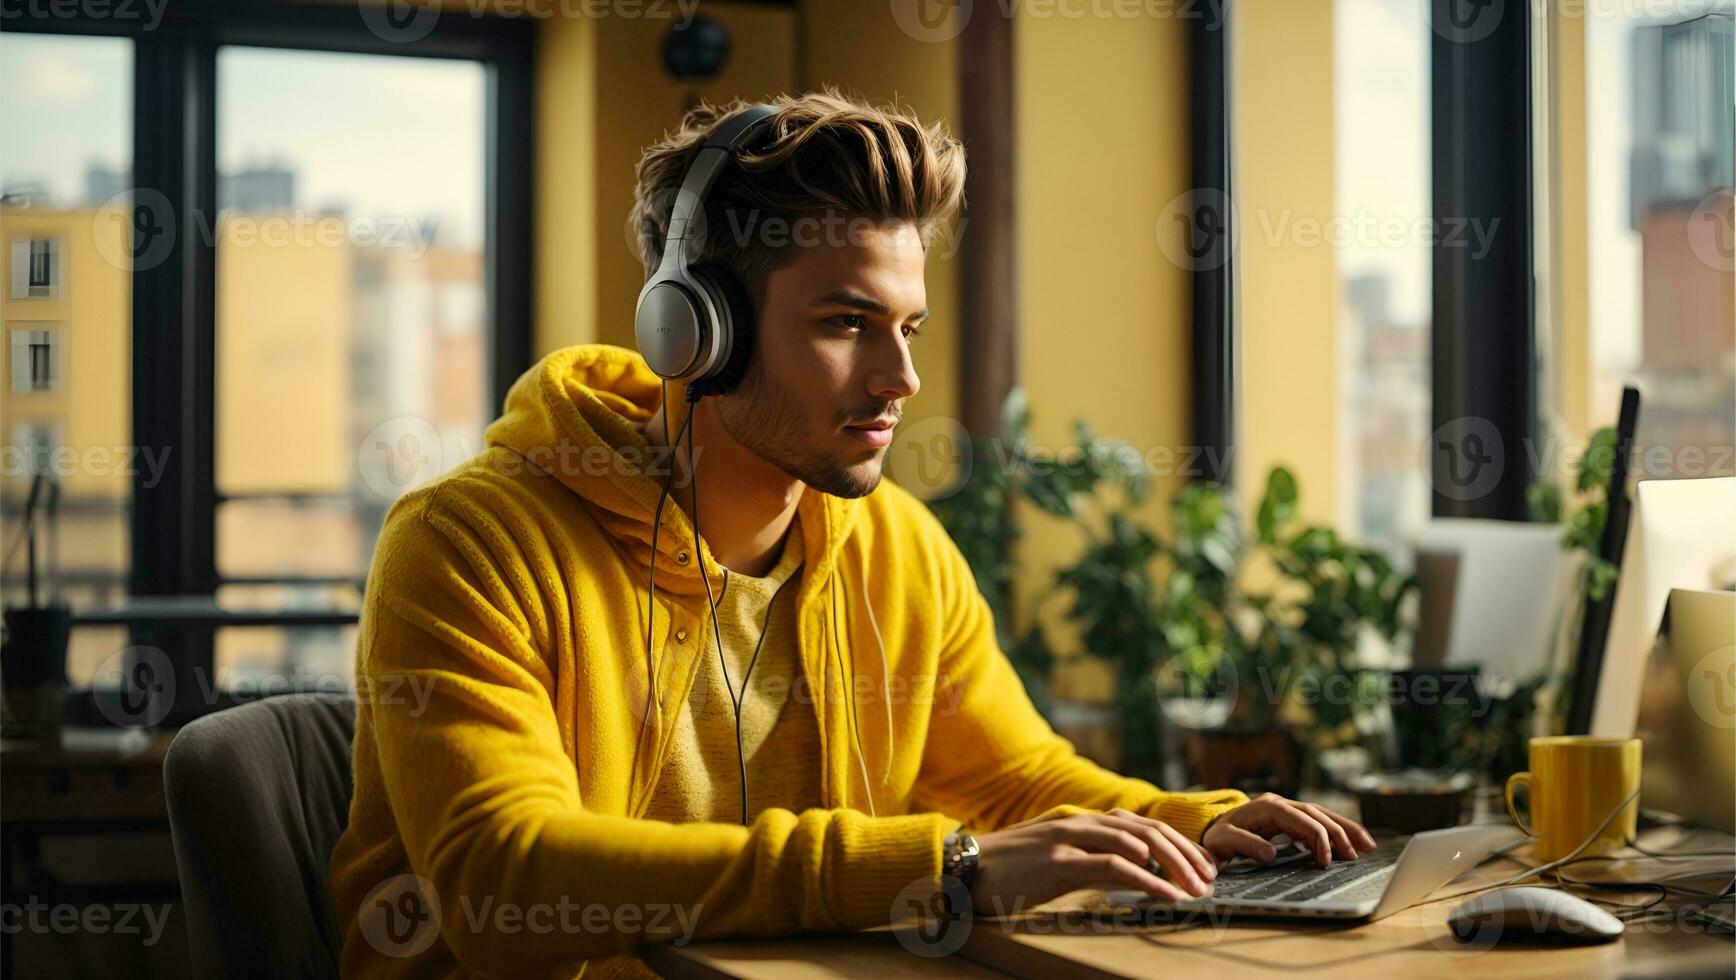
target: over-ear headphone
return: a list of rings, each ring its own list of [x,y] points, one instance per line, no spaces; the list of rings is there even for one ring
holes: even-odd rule
[[[636,310],[636,344],[652,370],[664,380],[687,383],[690,397],[726,392],[739,382],[746,369],[754,338],[754,312],[746,288],[731,271],[715,262],[696,261],[702,244],[694,240],[703,230],[705,197],[738,147],[746,144],[769,125],[778,110],[770,105],[756,104],[731,116],[706,140],[686,171],[671,212],[659,266],[639,293]]]

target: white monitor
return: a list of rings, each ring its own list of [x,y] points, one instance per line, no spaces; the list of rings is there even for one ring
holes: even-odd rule
[[[1451,583],[1436,583],[1419,567],[1424,590],[1439,588],[1450,598],[1440,604],[1450,608],[1445,621],[1419,624],[1421,629],[1445,630],[1446,636],[1418,637],[1419,646],[1444,647],[1445,666],[1482,666],[1484,672],[1520,682],[1548,666],[1558,628],[1557,616],[1565,606],[1580,561],[1561,547],[1561,528],[1557,525],[1476,519],[1441,518],[1430,522],[1417,537],[1418,554],[1453,555]]]
[[[1636,488],[1594,703],[1590,735],[1624,738],[1634,735],[1643,675],[1671,590],[1723,590],[1736,583],[1736,477],[1691,480],[1642,480]]]

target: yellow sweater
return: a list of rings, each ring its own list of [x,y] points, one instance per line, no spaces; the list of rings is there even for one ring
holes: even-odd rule
[[[741,821],[741,772],[730,686],[741,700],[742,756],[746,759],[748,819],[773,805],[796,812],[824,805],[820,795],[820,739],[814,715],[792,686],[800,675],[795,630],[802,543],[800,521],[795,520],[787,533],[779,560],[764,577],[752,577],[731,571],[717,601],[717,620],[729,674],[721,669],[715,644],[700,648],[687,647],[700,659],[686,708],[679,713],[669,755],[643,816],[676,824],[708,820],[728,823]]]
[[[1084,760],[1037,715],[996,641],[993,620],[961,554],[924,504],[888,480],[859,500],[806,491],[798,507],[804,568],[795,598],[799,697],[819,733],[818,808],[761,810],[750,827],[721,822],[672,823],[647,817],[700,662],[675,637],[708,646],[710,623],[701,573],[719,590],[723,574],[707,547],[692,555],[692,525],[678,507],[666,507],[657,545],[657,599],[648,669],[645,633],[653,515],[664,465],[637,430],[659,404],[659,381],[634,351],[590,344],[554,352],[517,380],[479,455],[393,505],[375,551],[357,648],[358,712],[351,819],[331,858],[330,877],[345,977],[494,975],[567,977],[618,972],[633,961],[583,962],[633,954],[642,942],[862,928],[887,922],[901,889],[938,880],[943,835],[962,822],[981,833],[1067,805],[1144,811],[1197,838],[1209,820],[1246,799],[1234,791],[1171,794]]]

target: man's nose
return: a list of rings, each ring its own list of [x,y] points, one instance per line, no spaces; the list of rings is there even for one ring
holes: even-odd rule
[[[914,396],[920,389],[920,381],[906,341],[901,339],[891,342],[891,349],[876,354],[882,358],[869,378],[869,391],[874,397],[889,401],[901,400]]]

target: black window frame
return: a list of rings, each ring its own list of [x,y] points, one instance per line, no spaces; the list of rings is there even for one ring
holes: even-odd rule
[[[156,24],[116,17],[62,16],[46,7],[5,1],[0,30],[20,33],[127,37],[134,42],[133,153],[134,223],[172,221],[175,233],[162,259],[138,262],[132,274],[132,420],[134,446],[171,449],[168,464],[154,483],[139,469],[131,492],[129,596],[214,595],[218,586],[254,580],[218,576],[215,545],[218,496],[215,483],[216,242],[203,240],[194,223],[203,215],[216,216],[216,55],[223,45],[453,59],[478,62],[487,70],[484,283],[488,315],[488,389],[491,406],[500,406],[510,385],[531,364],[534,124],[534,20],[444,12],[389,39],[369,24],[362,5],[226,0],[169,0]],[[159,724],[175,725],[244,698],[226,693],[208,697],[215,675],[213,626],[194,623],[167,628],[132,625],[129,643],[162,649],[175,669],[174,698]],[[102,725],[115,713],[96,710],[96,699],[116,692],[74,691],[68,693],[68,722]],[[254,617],[247,625],[273,626],[271,617]],[[134,256],[151,245],[135,234]]]
[[[1495,229],[1488,252],[1478,257],[1438,236],[1432,257],[1430,486],[1432,516],[1528,520],[1526,490],[1536,477],[1534,460],[1540,423],[1536,312],[1533,146],[1532,18],[1501,15],[1497,4],[1490,22],[1433,21],[1430,40],[1432,209],[1438,227],[1478,220]],[[1241,379],[1235,311],[1234,230],[1226,220],[1211,267],[1194,270],[1192,288],[1192,435],[1195,445],[1225,462],[1207,479],[1231,485]],[[1226,0],[1219,21],[1193,20],[1189,35],[1191,160],[1195,230],[1214,228],[1211,215],[1202,211],[1234,198],[1231,38],[1237,2]],[[1462,482],[1471,471],[1453,472],[1456,461],[1491,450],[1498,452],[1497,476],[1473,487]],[[1499,437],[1499,449],[1485,441],[1491,431]],[[1430,0],[1435,11],[1449,0]]]

